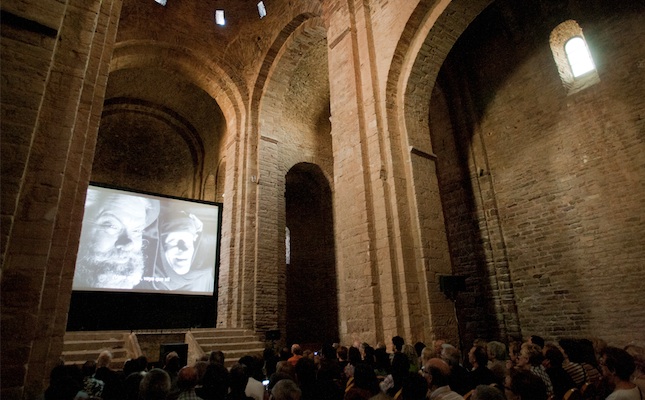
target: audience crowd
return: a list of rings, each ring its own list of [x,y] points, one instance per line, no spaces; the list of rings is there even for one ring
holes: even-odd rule
[[[317,351],[307,350],[297,344],[277,350],[272,344],[261,354],[244,356],[227,369],[223,351],[210,352],[192,365],[183,365],[177,353],[171,352],[166,355],[162,365],[151,366],[145,357],[128,360],[120,370],[111,369],[112,354],[104,350],[96,360],[90,360],[81,366],[60,364],[51,371],[50,385],[44,394],[44,400],[98,399],[103,400],[364,400],[372,399],[423,400],[645,400],[645,348],[635,344],[620,348],[608,346],[603,340],[565,339],[548,343],[538,336],[532,336],[524,342],[514,341],[507,345],[501,342],[478,339],[468,348],[461,349],[443,340],[435,340],[430,347],[421,342],[411,345],[398,335],[392,338],[391,353],[385,344],[379,343],[374,347],[367,343],[356,342],[349,346],[338,344],[325,344]]]

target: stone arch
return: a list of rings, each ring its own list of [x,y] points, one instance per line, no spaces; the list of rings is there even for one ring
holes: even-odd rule
[[[246,191],[245,178],[247,158],[247,144],[248,136],[245,132],[247,117],[246,113],[248,97],[244,82],[225,61],[211,59],[185,48],[166,43],[144,40],[130,40],[116,44],[110,68],[111,73],[124,69],[135,68],[161,68],[166,71],[180,75],[213,98],[222,111],[226,123],[219,147],[219,159],[227,158],[225,171],[226,191],[232,195],[224,198],[221,242],[220,265],[218,285],[224,295],[218,296],[217,327],[227,327],[240,326],[232,317],[235,305],[234,299],[238,290],[238,272],[242,239],[239,233],[243,228],[245,216],[245,208],[241,206],[244,202]]]
[[[458,343],[454,310],[437,289],[439,285],[438,276],[442,274],[452,274],[451,256],[446,235],[436,170],[436,159],[430,138],[429,123],[430,100],[440,68],[457,39],[468,26],[492,1],[488,0],[467,1],[459,0],[430,1],[421,0],[410,16],[395,50],[386,83],[385,94],[387,109],[387,126],[392,139],[392,165],[405,166],[394,170],[396,181],[401,182],[396,190],[407,195],[397,195],[397,208],[402,215],[410,215],[411,226],[401,227],[402,240],[411,242],[414,246],[402,246],[404,259],[415,260],[414,269],[426,286],[421,292],[421,302],[427,306],[424,312],[426,322],[422,330],[437,338],[449,338]]]
[[[151,192],[162,186],[163,182],[172,180],[179,191],[173,195],[202,198],[203,194],[201,186],[205,153],[204,144],[201,137],[192,123],[178,113],[167,107],[144,100],[128,98],[112,98],[105,101],[101,120],[101,127],[94,159],[93,178],[101,182],[109,182],[102,177],[103,173],[114,185],[127,187],[127,180],[119,170],[123,167],[124,160],[130,160],[135,164],[127,165],[126,170],[137,170],[139,174],[146,173],[145,179],[139,179],[142,185],[139,189]],[[147,150],[156,147],[172,147],[174,151],[164,154],[166,162],[158,164],[158,153]],[[119,136],[118,140],[112,141],[112,145],[102,143],[114,134]],[[100,150],[104,146],[110,146],[105,154]],[[146,146],[138,146],[137,143],[146,143]],[[137,126],[143,123],[145,127]],[[175,158],[167,159],[170,155]]]
[[[286,226],[291,233],[290,262],[286,267],[286,343],[309,343],[318,347],[323,343],[338,342],[338,307],[334,242],[333,209],[330,185],[319,166],[308,163],[298,163],[288,170],[285,178]],[[316,324],[311,324],[312,316],[316,317]]]
[[[306,162],[319,165],[325,176],[332,176],[332,163],[329,112],[329,87],[326,57],[327,53],[326,30],[319,15],[320,8],[297,15],[281,32],[267,53],[254,89],[251,106],[251,116],[248,181],[252,183],[247,194],[249,209],[256,209],[257,226],[249,230],[245,243],[253,251],[245,251],[245,265],[255,266],[256,271],[244,271],[243,280],[249,285],[258,285],[276,287],[276,292],[255,290],[255,298],[249,296],[241,300],[243,309],[252,310],[255,303],[262,306],[261,313],[243,313],[244,324],[253,325],[256,330],[282,329],[287,323],[283,312],[286,308],[284,293],[285,244],[285,208],[284,195],[286,173],[295,163]],[[314,116],[311,118],[295,118],[291,112],[304,104],[309,107],[299,115]],[[306,101],[297,101],[297,95],[304,93],[311,94]],[[299,80],[301,71],[313,71],[306,79]],[[259,259],[256,254],[264,254]]]

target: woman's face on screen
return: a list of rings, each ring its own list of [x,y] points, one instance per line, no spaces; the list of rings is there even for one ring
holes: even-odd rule
[[[177,275],[183,275],[189,272],[191,266],[194,253],[194,236],[191,232],[183,231],[169,232],[163,240],[164,252],[167,261]]]

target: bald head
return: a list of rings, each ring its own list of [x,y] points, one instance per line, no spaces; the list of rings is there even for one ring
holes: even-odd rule
[[[185,366],[179,370],[177,377],[177,387],[181,390],[188,390],[193,388],[197,385],[198,381],[198,373],[196,368],[189,366]]]
[[[448,385],[448,381],[450,374],[450,367],[446,362],[439,358],[431,358],[425,363],[424,368],[424,374],[428,382],[428,387],[440,387]]]

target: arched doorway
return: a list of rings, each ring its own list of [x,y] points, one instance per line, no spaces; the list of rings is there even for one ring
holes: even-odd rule
[[[286,176],[286,188],[285,195],[287,238],[290,244],[287,248],[291,253],[287,255],[286,276],[287,318],[286,335],[287,343],[295,343],[318,345],[324,342],[338,340],[338,311],[336,271],[333,225],[332,199],[330,186],[321,170],[316,164],[300,163],[290,169]]]

